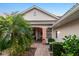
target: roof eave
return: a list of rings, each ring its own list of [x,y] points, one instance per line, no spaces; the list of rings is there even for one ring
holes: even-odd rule
[[[41,8],[35,5],[29,8],[24,11],[20,12],[20,14],[24,15],[26,13],[31,10],[35,8],[43,12],[52,17],[56,18],[57,20],[61,19],[55,15],[50,13],[45,10],[44,10]]]
[[[60,18],[61,19],[56,22],[55,24],[53,25],[53,28],[56,28],[62,25],[64,25],[62,24],[60,25],[61,22],[63,21],[65,21],[65,19],[66,19],[66,22],[68,19],[65,18],[68,18],[70,15],[72,15],[73,13],[76,12],[77,10],[79,10],[79,4],[78,3],[74,5],[70,10],[68,11]],[[74,20],[72,19],[72,20]],[[64,24],[65,24],[65,23]]]

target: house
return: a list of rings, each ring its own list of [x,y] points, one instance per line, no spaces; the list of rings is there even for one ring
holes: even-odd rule
[[[33,5],[35,6],[32,6],[32,7],[25,10],[26,11],[21,12],[21,14],[23,14],[24,19],[28,21],[30,21],[28,22],[32,25],[34,38],[35,41],[44,42],[48,43],[46,42],[48,42],[48,38],[52,37],[52,28],[53,24],[59,20],[59,16],[58,18],[57,16],[46,11],[37,6]]]
[[[44,10],[39,7],[35,6],[33,6],[30,8],[20,13],[23,14],[24,19],[28,21],[29,21],[32,26],[33,30],[34,34],[33,32],[34,36],[34,40],[37,41],[47,43],[48,42],[48,38],[52,38],[50,37],[56,38],[56,41],[60,41],[58,42],[63,41],[62,38],[67,35],[75,34],[79,36],[79,4],[77,4],[75,5],[61,17],[59,17]]]
[[[53,30],[52,35],[52,37],[56,38],[56,41],[60,41],[59,42],[64,40],[61,40],[65,37],[64,36],[72,35],[76,34],[75,35],[79,36],[79,4],[77,4],[75,5],[61,17],[60,20],[59,20],[54,24],[52,28],[53,28],[52,32]]]

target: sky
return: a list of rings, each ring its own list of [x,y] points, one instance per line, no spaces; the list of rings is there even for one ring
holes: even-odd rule
[[[76,5],[73,3],[0,3],[0,14],[5,13],[7,13],[18,12],[16,11],[21,12],[33,6],[34,5],[35,5],[49,12],[50,13],[54,14],[58,16],[61,16],[66,13],[69,9],[73,7],[73,5]]]

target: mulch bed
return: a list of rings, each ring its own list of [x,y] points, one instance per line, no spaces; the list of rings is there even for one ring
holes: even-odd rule
[[[32,47],[21,53],[18,53],[17,55],[14,55],[14,56],[34,56],[35,55],[35,52],[37,48],[35,47],[35,45],[33,45]],[[2,53],[0,53],[0,56],[2,55]],[[6,56],[11,56],[11,55],[6,55]],[[4,55],[5,55],[5,54]]]
[[[30,48],[29,50],[24,52],[21,56],[34,56],[36,49],[37,48]]]
[[[36,48],[29,48],[28,50],[24,51],[24,52],[19,54],[18,52],[18,55],[13,55],[16,56],[34,56],[35,54]],[[4,56],[13,56],[11,55],[5,55],[4,53]],[[1,56],[3,56],[1,52],[0,55]]]
[[[29,49],[28,53],[27,51],[25,55],[28,56],[34,56],[36,49],[37,48],[32,48],[30,49]]]

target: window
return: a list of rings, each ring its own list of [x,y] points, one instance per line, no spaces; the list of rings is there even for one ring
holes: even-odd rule
[[[58,38],[58,35],[56,30],[56,38]]]
[[[36,16],[36,11],[34,11],[33,16]]]
[[[56,31],[56,37],[57,39],[60,33],[60,31]]]
[[[52,36],[52,28],[48,28],[47,31],[47,38],[51,38]]]

